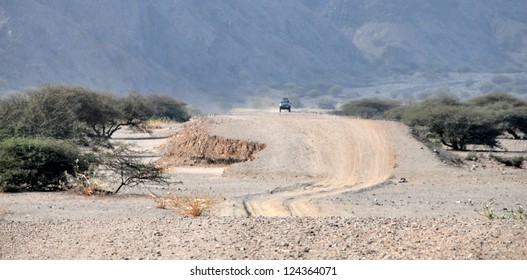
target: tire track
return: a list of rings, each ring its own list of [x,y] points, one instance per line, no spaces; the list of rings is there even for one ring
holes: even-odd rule
[[[245,201],[245,206],[250,216],[328,216],[332,215],[345,216],[350,215],[333,208],[329,205],[319,205],[318,201],[322,198],[337,195],[341,193],[363,189],[381,183],[390,177],[394,162],[394,153],[389,142],[385,126],[391,123],[380,121],[364,120],[327,116],[323,116],[288,119],[275,125],[289,126],[305,135],[304,141],[314,152],[313,163],[322,174],[314,185],[307,187],[270,194]]]

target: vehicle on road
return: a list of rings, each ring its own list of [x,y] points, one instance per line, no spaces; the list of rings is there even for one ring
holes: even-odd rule
[[[288,110],[288,112],[291,112],[291,106],[292,104],[288,98],[283,98],[281,102],[279,104],[279,112],[281,112],[283,110]]]

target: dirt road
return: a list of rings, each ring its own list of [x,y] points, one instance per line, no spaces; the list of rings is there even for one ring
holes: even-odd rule
[[[346,215],[338,210],[319,206],[317,202],[322,198],[345,192],[356,191],[380,183],[389,178],[394,165],[395,154],[388,138],[388,132],[393,123],[337,117],[323,114],[305,113],[256,113],[237,113],[219,118],[212,127],[212,133],[264,142],[268,146],[254,162],[241,164],[229,168],[225,171],[226,176],[240,174],[246,176],[256,172],[264,180],[268,177],[285,180],[295,179],[293,184],[273,191],[251,196],[244,201],[245,208],[250,216],[323,216]],[[232,127],[237,127],[235,136]]]
[[[388,142],[382,123],[363,120],[336,118],[328,116],[316,116],[299,114],[282,118],[268,118],[273,126],[283,128],[293,133],[302,135],[300,142],[290,144],[307,147],[304,150],[309,152],[309,167],[318,171],[316,180],[311,184],[292,190],[277,192],[259,198],[249,199],[245,203],[248,212],[252,216],[329,216],[342,214],[336,209],[327,209],[323,210],[316,204],[319,198],[335,195],[340,193],[369,187],[388,179],[393,166],[394,153]],[[294,161],[302,156],[292,153],[285,155]],[[277,142],[273,145],[281,146],[285,144]],[[250,118],[254,116],[246,116]]]
[[[460,167],[447,166],[431,151],[411,136],[407,127],[395,122],[357,119],[307,112],[278,113],[278,112],[239,111],[231,114],[211,117],[209,131],[213,134],[238,139],[257,141],[268,145],[265,149],[257,154],[256,160],[232,165],[226,168],[220,178],[215,178],[215,182],[231,179],[237,182],[229,188],[223,188],[229,199],[220,215],[279,216],[323,216],[368,217],[373,214],[388,217],[423,216],[446,217],[452,216],[477,217],[477,210],[490,201],[505,210],[524,205],[526,198],[523,187],[526,174],[525,169],[506,168],[481,156],[480,161]],[[527,149],[525,141],[509,141],[504,139],[502,144],[510,150],[525,153]],[[409,180],[403,184],[397,183],[401,177]]]

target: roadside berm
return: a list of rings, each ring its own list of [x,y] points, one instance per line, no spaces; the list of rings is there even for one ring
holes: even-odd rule
[[[207,119],[203,118],[198,118],[189,122],[186,127],[170,138],[162,148],[164,151],[164,155],[160,160],[161,165],[168,167],[181,166],[220,165],[226,165],[241,162],[251,161],[255,159],[257,153],[265,148],[265,144],[256,142],[236,139],[231,139],[219,136],[209,134],[207,130]]]

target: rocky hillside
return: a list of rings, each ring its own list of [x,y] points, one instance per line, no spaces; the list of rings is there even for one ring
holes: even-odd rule
[[[407,71],[424,70],[428,68],[439,67],[449,71],[486,71],[503,68],[517,68],[524,69],[527,65],[527,8],[527,2],[521,0],[503,1],[454,0],[436,1],[404,0],[399,1],[345,0],[330,0],[319,13],[338,27],[341,33],[348,37],[370,62],[397,71]]]
[[[230,1],[150,0],[50,0],[0,1],[0,91],[50,83],[75,84],[122,93],[132,90],[168,93],[195,104],[215,102],[228,104],[256,91],[259,87],[273,84],[323,82],[345,85],[355,85],[375,77],[434,69],[444,71],[462,71],[525,70],[527,63],[527,2],[520,0],[496,1],[459,0],[439,1],[310,0]]]

